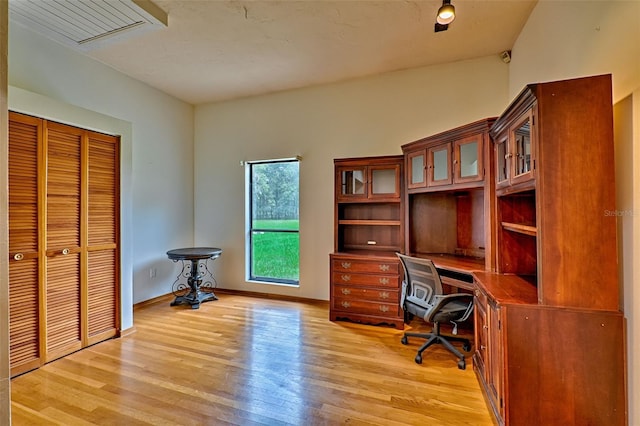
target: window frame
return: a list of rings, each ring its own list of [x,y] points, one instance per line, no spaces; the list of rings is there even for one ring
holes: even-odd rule
[[[247,232],[246,237],[246,281],[264,284],[284,285],[290,287],[298,287],[300,280],[300,263],[299,259],[300,251],[300,224],[299,220],[300,198],[300,172],[299,165],[301,158],[299,157],[251,161],[244,161],[246,180],[246,228]],[[254,220],[253,195],[254,171],[254,166],[266,164],[289,163],[292,162],[298,162],[298,230],[286,229],[254,228],[253,225]],[[295,280],[291,279],[272,277],[267,277],[256,275],[253,270],[254,260],[253,254],[254,242],[254,236],[256,232],[271,233],[286,233],[290,234],[294,233],[298,233],[298,279]]]

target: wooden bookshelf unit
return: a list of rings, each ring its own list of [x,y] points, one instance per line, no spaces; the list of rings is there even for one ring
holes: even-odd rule
[[[403,312],[399,305],[402,272],[399,260],[394,253],[403,251],[404,225],[403,218],[402,179],[403,155],[334,160],[335,170],[335,186],[334,253],[330,254],[331,299],[330,310],[330,320],[348,320],[362,323],[391,325],[399,329],[404,329]]]

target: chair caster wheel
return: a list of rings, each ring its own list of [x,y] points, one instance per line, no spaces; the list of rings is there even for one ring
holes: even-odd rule
[[[466,363],[464,359],[459,361],[458,362],[458,368],[462,370],[465,370],[466,368]]]
[[[408,344],[408,340],[406,336],[403,336],[401,340],[401,342],[403,345],[407,345]]]
[[[419,353],[415,358],[415,362],[418,364],[422,364],[422,357]]]
[[[471,345],[468,343],[464,343],[462,347],[464,351],[469,352],[471,349]]]

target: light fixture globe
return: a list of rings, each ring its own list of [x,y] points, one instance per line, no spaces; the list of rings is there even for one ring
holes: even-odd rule
[[[454,21],[455,17],[455,10],[454,6],[450,4],[450,0],[444,0],[443,5],[439,8],[436,20],[437,23],[443,25],[449,24]]]

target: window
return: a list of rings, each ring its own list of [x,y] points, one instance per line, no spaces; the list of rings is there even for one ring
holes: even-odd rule
[[[249,210],[248,255],[249,263],[248,268],[250,280],[295,285],[299,284],[299,159],[288,159],[247,163],[249,180],[248,190],[249,194]]]

